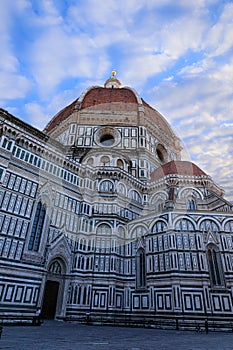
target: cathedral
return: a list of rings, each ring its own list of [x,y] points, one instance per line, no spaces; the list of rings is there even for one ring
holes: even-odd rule
[[[56,114],[42,132],[0,108],[0,320],[7,322],[32,319],[39,307],[42,319],[54,319],[81,322],[88,318],[92,323],[121,324],[157,324],[161,322],[181,322],[185,324],[208,320],[217,323],[231,322],[233,307],[233,205],[224,198],[224,191],[197,165],[188,161],[182,161],[180,140],[162,115],[139,96],[133,88],[121,85],[114,72],[103,86],[90,86],[75,100]]]

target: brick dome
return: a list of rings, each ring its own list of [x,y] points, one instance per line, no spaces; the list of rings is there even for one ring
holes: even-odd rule
[[[170,126],[163,116],[142,99],[134,90],[128,87],[123,87],[111,88],[104,86],[106,87],[92,87],[88,89],[77,99],[56,114],[52,120],[47,125],[44,132],[49,133],[53,131],[60,123],[67,119],[76,111],[82,111],[86,110],[96,112],[94,111],[103,110],[113,112],[131,112],[139,116],[139,111],[143,114],[144,118],[148,122],[158,126],[161,129],[165,131],[167,135],[174,136],[174,134]],[[141,118],[140,125],[144,123]]]
[[[94,88],[88,91],[83,99],[81,107],[83,109],[88,108],[92,108],[99,105],[105,105],[105,109],[110,110],[118,108],[123,109],[127,109],[127,105],[130,103],[132,110],[137,110],[137,99],[133,91],[127,88],[104,88],[100,87],[98,88]]]

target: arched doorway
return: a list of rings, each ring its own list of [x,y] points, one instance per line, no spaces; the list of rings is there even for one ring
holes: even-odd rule
[[[50,264],[48,270],[48,274],[47,279],[45,284],[43,301],[42,306],[41,317],[44,319],[54,319],[61,308],[62,304],[64,284],[65,265],[61,259],[54,259]]]

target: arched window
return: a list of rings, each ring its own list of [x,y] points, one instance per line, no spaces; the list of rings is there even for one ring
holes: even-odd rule
[[[62,267],[59,261],[55,260],[50,266],[49,268],[49,272],[56,274],[61,274],[62,272]]]
[[[194,199],[189,199],[187,202],[187,210],[196,210],[196,203]]]
[[[124,195],[126,195],[126,188],[124,184],[120,183],[118,185],[118,193]]]
[[[233,220],[229,221],[225,224],[224,230],[225,228],[225,231],[233,233]]]
[[[114,185],[111,181],[107,180],[103,181],[102,181],[100,185],[100,191],[103,192],[113,192],[114,190]]]
[[[181,219],[176,222],[175,228],[177,231],[181,231],[185,232],[194,231],[195,229],[193,223],[189,220],[185,219]]]
[[[206,219],[202,221],[200,225],[200,230],[203,231],[203,230],[206,231],[211,230],[211,232],[218,232],[219,230],[218,226],[217,225],[213,220],[208,220]]]
[[[146,286],[146,261],[145,252],[143,248],[141,248],[137,251],[136,258],[136,287],[139,289],[144,289]]]
[[[134,229],[131,234],[131,238],[133,238],[133,239],[141,237],[146,234],[146,228],[142,226],[138,226],[135,228]]]
[[[122,160],[121,159],[117,159],[117,167],[123,168],[124,164]]]
[[[213,287],[219,287],[224,286],[224,280],[222,263],[220,255],[220,252],[217,246],[210,244],[207,248],[207,258],[209,267],[210,277],[211,283]]]
[[[104,166],[107,164],[109,165],[110,159],[108,156],[102,156],[100,160],[102,164],[103,162]]]
[[[167,228],[167,224],[165,222],[161,221],[157,221],[152,228],[152,232],[155,233],[165,232]]]
[[[112,231],[111,227],[107,224],[103,224],[105,223],[101,224],[97,227],[97,231],[96,232],[98,236],[98,234],[103,235],[111,235]]]
[[[35,215],[30,237],[28,246],[28,250],[37,251],[39,250],[39,247],[43,230],[45,220],[46,212],[46,208],[45,204],[43,204],[40,202],[42,201],[38,202]]]
[[[132,190],[134,191],[131,191],[130,195],[131,195],[132,200],[136,201],[134,202],[142,203],[142,200],[140,195],[136,190]]]
[[[123,239],[125,238],[125,231],[124,227],[120,226],[118,228],[119,237]]]
[[[164,203],[161,201],[162,202],[158,202],[157,205],[157,211],[160,212],[162,211],[164,207]]]

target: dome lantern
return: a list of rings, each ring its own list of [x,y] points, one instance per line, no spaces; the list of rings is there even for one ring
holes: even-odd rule
[[[116,70],[112,70],[111,75],[112,76],[108,79],[106,81],[104,85],[105,88],[121,88],[122,86],[121,82],[115,77],[116,75]]]

